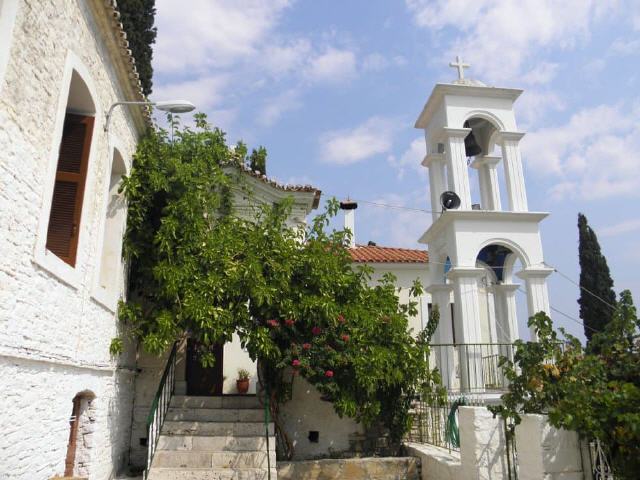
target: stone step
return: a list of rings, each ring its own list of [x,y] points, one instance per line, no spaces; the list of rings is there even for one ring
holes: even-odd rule
[[[241,470],[219,469],[181,469],[160,468],[151,470],[149,475],[148,480],[269,480],[268,470],[264,469],[245,469]],[[277,480],[277,471],[272,467],[270,480]]]
[[[171,436],[165,435],[160,435],[158,442],[157,449],[173,451],[178,450],[205,451],[257,451],[259,450],[266,451],[267,444],[265,436],[248,436],[244,437],[224,436],[207,436],[175,435]],[[269,449],[274,452],[276,443],[275,437],[269,437]]]
[[[267,455],[266,451],[229,452],[172,451],[160,450],[155,453],[153,460],[152,467],[163,468],[201,468],[228,469],[267,468],[268,464]],[[276,457],[275,452],[271,452],[270,457],[271,464],[274,468],[276,464]]]
[[[173,421],[198,421],[221,422],[260,422],[264,420],[264,411],[260,409],[236,408],[194,408],[172,407],[168,409],[166,420]]]
[[[211,436],[224,436],[251,437],[265,435],[265,425],[260,422],[208,422],[186,421],[165,421],[160,434],[165,435]],[[269,435],[274,436],[274,426],[272,422],[269,425]]]
[[[256,395],[219,396],[204,397],[206,396],[196,396],[174,395],[171,401],[171,407],[180,408],[198,408],[219,409],[223,408],[228,409],[263,409]]]

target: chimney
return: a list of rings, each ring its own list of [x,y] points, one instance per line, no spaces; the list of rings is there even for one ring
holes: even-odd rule
[[[348,199],[340,202],[340,207],[344,212],[344,226],[345,230],[348,229],[351,233],[351,238],[349,244],[349,248],[354,248],[356,244],[355,237],[355,210],[358,206],[357,202]]]

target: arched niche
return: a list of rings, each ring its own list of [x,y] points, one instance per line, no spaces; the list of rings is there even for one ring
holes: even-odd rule
[[[90,468],[92,456],[94,424],[96,420],[95,394],[89,390],[85,390],[75,395],[72,401],[72,410],[69,423],[69,440],[67,446],[65,461],[65,469],[64,476],[69,477],[77,476],[84,477],[88,477],[90,473]]]
[[[126,202],[123,194],[119,192],[123,176],[127,173],[126,164],[120,151],[115,147],[112,151],[111,169],[108,188],[105,201],[106,205],[103,229],[102,247],[101,251],[98,280],[98,288],[105,303],[110,307],[114,308],[119,295],[120,278],[122,270],[122,245],[126,216]]]

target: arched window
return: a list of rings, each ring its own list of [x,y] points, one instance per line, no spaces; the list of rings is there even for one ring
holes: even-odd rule
[[[51,206],[47,228],[46,248],[71,266],[75,266],[83,201],[94,122],[95,106],[87,86],[75,70],[72,75],[62,135],[60,143]]]
[[[109,304],[114,303],[117,298],[121,266],[122,242],[126,213],[124,196],[118,192],[123,176],[126,172],[126,166],[121,154],[118,150],[114,149],[106,203],[106,207],[103,231],[102,252],[100,266],[98,287],[104,298]]]

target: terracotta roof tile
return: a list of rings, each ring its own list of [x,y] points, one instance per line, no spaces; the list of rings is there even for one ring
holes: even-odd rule
[[[353,248],[349,248],[349,252],[354,262],[359,263],[428,263],[428,252],[425,250],[398,248],[390,247],[357,245]]]

